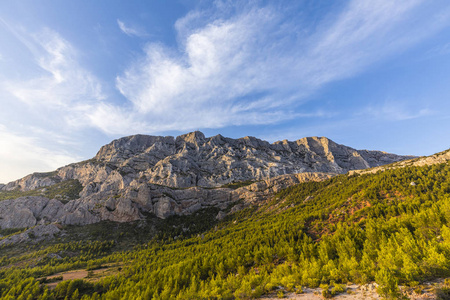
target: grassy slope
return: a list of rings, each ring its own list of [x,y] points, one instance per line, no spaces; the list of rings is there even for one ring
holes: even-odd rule
[[[286,189],[275,196],[273,200],[259,207],[251,207],[228,217],[218,224],[214,218],[216,211],[206,211],[190,217],[179,217],[161,221],[149,217],[148,221],[129,224],[102,223],[81,228],[67,228],[68,234],[48,245],[1,249],[0,294],[4,298],[19,299],[21,295],[62,299],[79,294],[86,298],[118,299],[122,298],[165,299],[237,298],[242,299],[257,297],[279,287],[288,291],[299,290],[301,286],[316,286],[329,283],[336,288],[338,284],[350,282],[363,283],[375,280],[380,284],[380,293],[390,297],[398,297],[397,283],[414,286],[424,280],[450,276],[450,164],[442,164],[429,167],[411,167],[358,176],[338,176],[326,181],[305,183]],[[108,263],[120,263],[124,267],[117,275],[104,278],[94,283],[80,280],[62,282],[52,292],[31,278],[49,275],[65,270],[80,268],[91,268]],[[54,258],[52,254],[57,254],[62,258]]]

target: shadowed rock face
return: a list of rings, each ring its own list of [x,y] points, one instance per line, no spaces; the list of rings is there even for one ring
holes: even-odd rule
[[[287,140],[271,143],[252,137],[236,139],[226,138],[220,135],[208,138],[197,131],[176,137],[137,135],[117,139],[102,147],[93,159],[69,165],[50,173],[35,173],[0,187],[4,191],[20,190],[28,191],[75,179],[81,183],[83,189],[80,193],[80,198],[64,204],[56,200],[42,197],[31,197],[0,201],[0,228],[28,227],[53,222],[64,224],[84,225],[105,220],[128,222],[142,218],[142,213],[152,213],[161,218],[176,214],[190,214],[204,207],[213,206],[224,208],[231,203],[242,198],[249,202],[259,201],[268,197],[275,192],[290,185],[311,180],[322,180],[352,170],[374,167],[411,158],[378,151],[357,150],[336,143],[324,137],[310,137],[291,142]],[[252,185],[234,190],[220,187],[226,184],[242,181],[256,181]]]

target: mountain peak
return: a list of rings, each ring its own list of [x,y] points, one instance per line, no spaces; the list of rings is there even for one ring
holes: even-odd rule
[[[264,180],[280,175],[307,172],[329,172],[338,174],[345,173],[350,170],[367,168],[410,158],[377,151],[359,151],[347,146],[338,144],[325,137],[306,137],[293,142],[285,140],[281,142],[270,143],[252,136],[248,136],[236,139],[226,138],[220,135],[206,138],[202,132],[194,131],[177,137],[167,136],[134,135],[115,140],[101,148],[95,158],[99,161],[104,162],[127,175],[127,182],[139,173],[140,177],[151,183],[178,188],[185,188],[194,186],[215,187],[237,181],[256,180]]]
[[[196,186],[216,187],[233,182],[251,180],[265,180],[280,175],[307,172],[323,172],[341,174],[352,170],[373,167],[411,158],[378,151],[357,150],[334,142],[326,137],[305,137],[294,142],[286,141],[272,143],[250,136],[234,139],[218,135],[207,138],[199,130],[175,137],[171,136],[155,136],[138,134],[117,139],[102,147],[94,158],[98,165],[83,164],[85,169],[81,172],[76,163],[69,168],[75,169],[69,172],[57,172],[62,179],[79,179],[86,183],[96,178],[102,186],[112,170],[98,171],[106,165],[119,173],[113,181],[120,180],[119,186],[127,185],[138,177],[140,181],[178,188],[184,188]],[[23,189],[37,185],[28,182],[43,181],[35,176],[31,176],[35,179],[27,178],[7,185],[3,188],[9,189],[19,186]],[[66,170],[70,166],[59,169]],[[88,171],[85,166],[90,166]]]
[[[191,143],[196,145],[204,143],[206,138],[205,139],[205,135],[200,131],[196,131],[192,132],[178,136],[176,139],[177,142],[183,141],[187,143]]]

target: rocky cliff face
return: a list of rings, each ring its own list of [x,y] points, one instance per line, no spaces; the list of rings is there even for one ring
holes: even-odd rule
[[[246,137],[238,139],[226,138],[220,135],[207,138],[200,132],[193,132],[176,138],[170,137],[158,137],[137,135],[116,140],[100,149],[95,158],[99,163],[108,164],[111,168],[119,170],[122,175],[132,180],[137,173],[151,183],[178,188],[185,188],[194,186],[211,187],[217,187],[233,182],[249,180],[263,180],[286,174],[313,172],[345,173],[350,170],[369,168],[410,158],[377,151],[359,151],[336,143],[326,138],[311,137],[292,142],[286,140],[271,144],[253,137]]]
[[[446,163],[450,161],[450,150],[446,150],[429,156],[417,157],[413,159],[401,161],[396,162],[391,164],[374,167],[369,169],[353,170],[349,172],[350,175],[355,174],[360,174],[375,173],[379,171],[383,171],[391,169],[395,169],[400,168],[412,166],[424,166],[437,164]]]
[[[93,159],[63,167],[51,173],[35,173],[0,187],[3,192],[12,191],[18,192],[42,191],[70,180],[78,180],[82,187],[80,198],[64,203],[60,201],[39,196],[0,201],[0,228],[13,228],[39,226],[53,222],[78,225],[88,224],[106,220],[125,222],[141,219],[145,213],[152,213],[161,219],[174,214],[189,214],[204,207],[213,206],[224,208],[240,199],[250,202],[258,201],[267,197],[278,190],[293,184],[310,180],[322,180],[352,170],[374,167],[411,158],[378,151],[357,150],[336,143],[324,137],[315,137],[305,138],[292,142],[286,140],[279,142],[271,143],[252,137],[236,139],[226,138],[220,135],[208,138],[198,131],[176,137],[168,137],[137,135],[122,138],[102,147]],[[228,183],[251,181],[256,183],[236,189],[226,188]]]

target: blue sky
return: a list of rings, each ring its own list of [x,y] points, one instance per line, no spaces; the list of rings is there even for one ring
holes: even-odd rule
[[[339,143],[359,149],[381,150],[401,154],[428,155],[450,148],[450,3],[446,1],[406,0],[340,1],[125,1],[40,1],[0,1],[0,182],[8,182],[35,171],[48,171],[69,163],[93,157],[101,146],[118,137],[134,134],[177,135],[199,129],[209,136],[220,134],[235,138],[251,135],[271,141],[286,139],[294,140],[307,136],[325,136]]]

